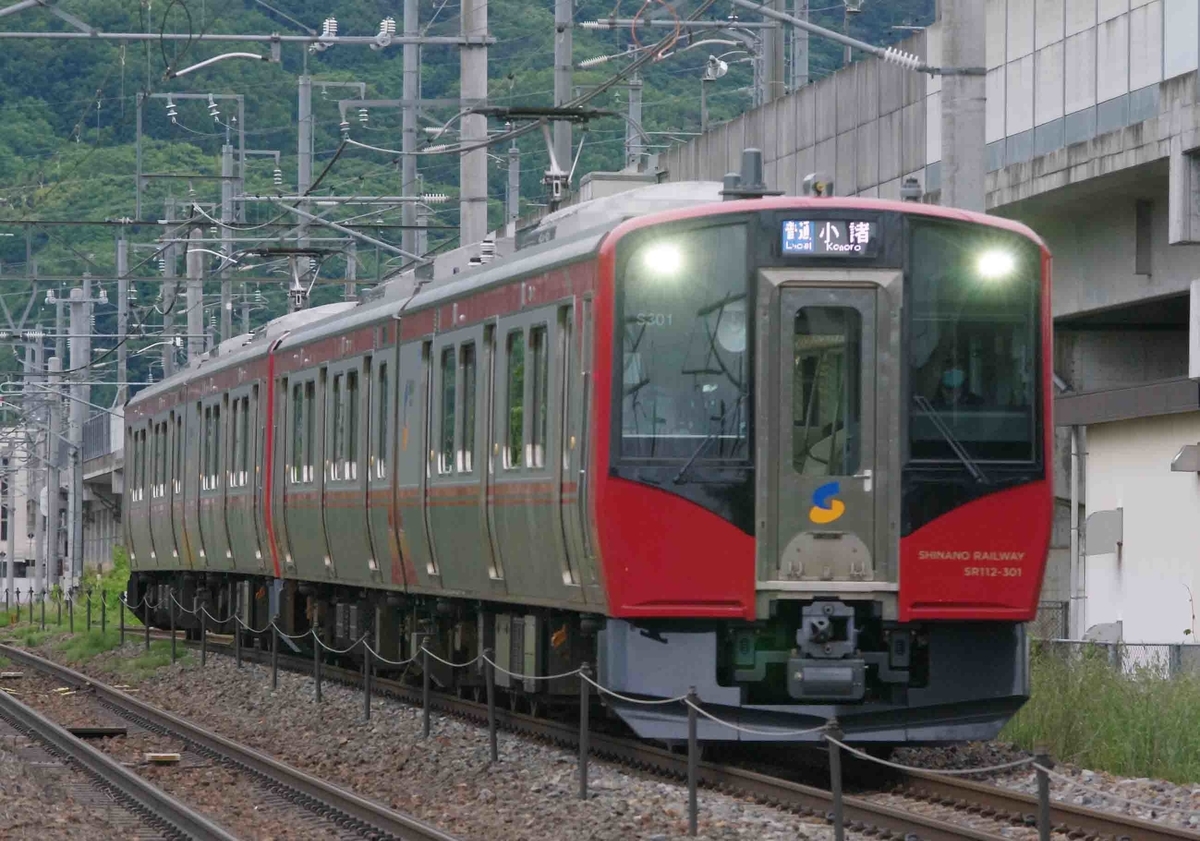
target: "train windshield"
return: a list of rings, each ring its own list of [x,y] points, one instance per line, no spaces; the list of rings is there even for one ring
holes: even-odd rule
[[[1038,377],[1037,316],[1041,268],[1040,252],[1034,243],[1016,234],[947,223],[912,220],[908,283],[909,337],[909,448],[912,461],[954,461],[963,463],[979,478],[985,470],[973,462],[1030,462],[1038,459],[1036,413]]]
[[[736,461],[749,459],[749,381],[752,374],[749,361],[747,315],[749,279],[747,265],[747,230],[743,224],[692,229],[641,237],[620,252],[618,274],[622,304],[623,336],[620,456],[628,458]]]

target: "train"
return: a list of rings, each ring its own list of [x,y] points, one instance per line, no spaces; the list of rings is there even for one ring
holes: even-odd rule
[[[733,180],[649,183],[555,210],[515,237],[490,241],[467,256],[425,264],[350,301],[293,312],[220,346],[129,400],[125,408],[125,538],[132,568],[128,596],[149,623],[166,623],[166,594],[257,627],[273,618],[290,634],[315,628],[330,646],[368,637],[383,658],[410,657],[424,645],[447,661],[464,661],[490,651],[500,692],[515,706],[565,703],[578,696],[577,679],[552,677],[589,664],[610,711],[644,740],[686,739],[684,706],[642,703],[694,693],[707,712],[698,733],[702,741],[810,742],[833,720],[849,742],[868,746],[949,743],[993,737],[1030,694],[1025,623],[1035,616],[1052,521],[1050,252],[1036,234],[1016,221],[924,203],[823,195],[783,196]],[[454,692],[480,691],[482,671],[432,664],[432,681]]]

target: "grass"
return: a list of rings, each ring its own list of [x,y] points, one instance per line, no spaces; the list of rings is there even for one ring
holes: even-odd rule
[[[146,678],[153,674],[157,670],[170,665],[171,661],[170,650],[171,646],[170,641],[157,640],[152,642],[149,651],[143,649],[137,656],[118,660],[112,664],[118,673],[136,682]],[[191,653],[180,648],[178,652],[178,662],[184,665],[188,664],[192,658]]]
[[[112,650],[120,646],[120,635],[118,630],[110,628],[106,631],[94,630],[80,634],[64,636],[57,641],[55,648],[68,663],[83,663],[102,653]]]
[[[1160,778],[1179,783],[1195,783],[1200,777],[1200,676],[1184,675],[1171,678],[1148,668],[1125,674],[1109,665],[1102,651],[1067,657],[1035,650],[1031,660],[1032,697],[1000,735],[1027,749],[1043,744],[1057,760],[1123,776]]]

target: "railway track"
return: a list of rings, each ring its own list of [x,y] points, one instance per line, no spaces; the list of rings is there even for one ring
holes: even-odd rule
[[[183,742],[190,752],[224,764],[259,781],[276,802],[284,802],[305,811],[336,828],[339,836],[404,841],[458,841],[454,837],[416,819],[399,813],[202,728],[71,669],[18,648],[0,644],[0,652],[13,661],[70,686],[87,688],[98,704],[141,729],[166,735]],[[185,822],[189,814],[205,823],[185,824],[170,837],[194,838],[198,841],[232,841],[236,838],[150,786],[164,798],[161,802],[173,827],[176,823],[171,803],[184,810],[177,820]],[[72,749],[85,749],[90,762],[99,763],[96,773],[121,773],[121,785],[148,784],[99,751],[81,742]],[[79,740],[24,705],[28,722],[40,721],[37,732],[58,730],[69,739]],[[7,715],[7,710],[17,701],[0,691],[0,713]],[[159,801],[148,802],[144,792],[136,802],[157,813]],[[65,743],[57,748],[64,751],[69,745]]]
[[[844,796],[843,801],[847,829],[886,838],[932,841],[967,839],[974,841],[1010,841],[1023,833],[1036,839],[1037,797],[985,783],[927,773],[897,773],[892,789],[876,795]],[[805,815],[832,819],[832,794],[827,790],[736,766],[701,761],[698,779],[703,787],[751,798]],[[1051,800],[1051,820],[1056,838],[1128,841],[1200,841],[1200,833],[1117,813]],[[687,756],[633,740],[594,732],[588,738],[592,754],[635,768],[675,779],[686,779]],[[496,726],[566,747],[578,747],[578,726],[496,707]],[[437,691],[431,697],[431,709],[486,724],[487,705]],[[420,705],[421,690],[397,681],[376,677],[372,679],[373,693]],[[361,688],[361,671],[323,664],[323,678]],[[279,654],[280,668],[311,674],[311,659]],[[244,645],[241,655],[246,659],[269,664],[270,652]],[[209,651],[232,655],[231,638],[209,639]],[[912,809],[958,814],[958,821],[916,813]],[[990,828],[980,829],[963,825],[964,815]]]
[[[132,836],[134,831],[149,832],[149,837],[198,841],[237,841],[235,837],[180,801],[124,767],[113,759],[6,692],[0,691],[0,719],[19,734],[42,743],[49,754],[81,769],[92,780],[92,787],[100,792],[103,799],[110,799],[130,813],[138,827],[130,827]]]

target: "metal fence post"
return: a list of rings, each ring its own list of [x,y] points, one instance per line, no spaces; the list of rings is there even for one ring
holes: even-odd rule
[[[588,775],[590,686],[587,679],[588,675],[588,665],[585,661],[580,667],[580,695],[579,699],[580,709],[579,734],[579,799],[584,800],[588,799]]]
[[[697,833],[698,817],[697,788],[697,771],[698,749],[697,729],[698,721],[696,706],[698,698],[694,687],[690,687],[687,694],[688,730],[687,775],[688,795],[688,837],[695,837]]]
[[[45,631],[46,626],[45,615],[45,590],[43,589],[40,594],[40,627],[42,631]]]
[[[844,810],[842,786],[842,773],[840,747],[832,740],[840,740],[842,736],[842,730],[833,722],[827,731],[827,739],[830,773],[834,831],[834,841],[844,841]]]
[[[31,586],[28,590],[29,623],[32,627],[34,621],[33,614],[33,598],[34,592]]]
[[[234,636],[235,658],[236,666],[239,670],[242,666],[242,632],[240,618],[235,615],[234,626]]]
[[[150,637],[150,630],[152,615],[152,609],[147,598],[145,606],[144,629],[144,647],[147,653],[150,649],[151,642]]]
[[[106,634],[107,624],[107,598],[106,593],[102,588],[101,593],[101,626],[102,634]]]
[[[61,628],[62,622],[62,599],[61,594],[55,599],[56,603],[56,626]]]
[[[313,625],[312,632],[314,638],[313,655],[313,672],[315,687],[315,699],[316,703],[322,703],[321,651],[322,645],[319,635],[319,630],[315,624]]]
[[[85,588],[86,601],[86,629],[89,634],[92,627],[92,610],[91,587]]]
[[[272,634],[271,637],[271,665],[272,669],[271,680],[271,686],[272,692],[278,688],[278,652],[279,630],[273,617],[270,624]]]
[[[5,587],[5,609],[6,613],[10,611],[10,593],[9,588]]]
[[[1053,768],[1053,762],[1045,746],[1039,745],[1035,747],[1036,774],[1038,793],[1038,821],[1039,841],[1050,841],[1052,829],[1050,807],[1050,794],[1049,775],[1045,769]]]
[[[73,635],[74,633],[73,609],[74,601],[73,594],[68,597],[68,611],[69,633]]]
[[[125,604],[124,595],[118,598],[119,615],[120,643],[123,646],[125,642],[125,620],[124,616],[125,608]],[[44,612],[44,598],[43,600],[43,614]]]
[[[363,662],[363,716],[365,721],[369,721],[371,716],[371,684],[372,662],[372,651],[368,634],[363,640],[364,655]]]
[[[201,605],[199,612],[201,636],[201,657],[200,661],[201,667],[206,666],[207,656],[207,613],[206,606]]]
[[[174,595],[172,590],[168,590],[168,597],[169,601],[168,604],[170,620],[171,644],[171,663],[174,665],[177,661],[176,617]]]
[[[428,738],[430,733],[430,674],[429,653],[427,648],[430,639],[427,635],[422,637],[421,647],[422,651],[422,708],[423,712],[422,727],[423,738]]]
[[[493,650],[487,647],[483,653],[485,660],[485,676],[488,717],[489,751],[490,761],[495,764],[498,760],[498,755],[495,710],[495,672],[493,662]]]

